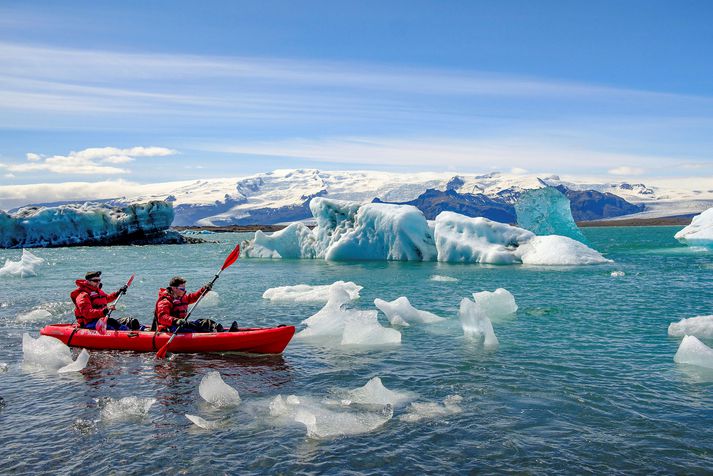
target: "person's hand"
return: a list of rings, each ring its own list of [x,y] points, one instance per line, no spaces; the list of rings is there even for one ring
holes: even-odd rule
[[[123,285],[119,290],[119,293],[124,294],[127,292],[128,288],[128,286],[127,285]]]
[[[103,309],[103,313],[105,316],[116,309],[114,305],[110,305]]]
[[[207,293],[208,292],[212,290],[213,284],[214,283],[210,282],[203,286]]]
[[[178,319],[174,321],[174,323],[177,327],[181,327],[185,325],[186,325],[187,322],[186,319]]]

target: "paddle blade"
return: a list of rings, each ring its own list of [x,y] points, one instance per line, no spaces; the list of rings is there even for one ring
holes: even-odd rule
[[[240,245],[238,244],[233,251],[229,254],[224,263],[220,271],[224,270],[230,266],[237,261],[238,258],[240,253]]]
[[[107,331],[107,322],[108,318],[106,317],[102,317],[104,318],[101,318],[96,322],[95,329],[101,335],[106,335]]]
[[[167,353],[168,347],[170,342],[168,342],[157,351],[155,357],[159,359],[161,359],[165,358]]]
[[[127,288],[131,285],[135,277],[135,273],[134,275],[133,273],[126,284]]]

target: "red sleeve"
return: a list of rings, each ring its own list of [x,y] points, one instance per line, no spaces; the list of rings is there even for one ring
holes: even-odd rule
[[[173,324],[173,318],[170,313],[172,306],[171,302],[167,299],[161,298],[157,303],[156,307],[159,325],[168,327]]]
[[[76,301],[76,305],[78,309],[80,314],[85,320],[90,321],[100,318],[104,316],[103,309],[94,309],[91,304],[91,301],[87,292],[82,292],[77,296]]]
[[[110,303],[116,300],[119,296],[119,291],[117,291],[113,293],[107,295],[107,302]]]
[[[185,295],[185,299],[188,304],[192,304],[196,302],[200,297],[204,291],[205,289],[206,288],[202,288],[197,291],[193,293]]]

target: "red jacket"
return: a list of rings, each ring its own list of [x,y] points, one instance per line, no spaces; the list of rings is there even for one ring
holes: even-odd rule
[[[75,305],[74,314],[80,326],[84,326],[104,316],[104,311],[107,307],[108,303],[115,301],[119,295],[119,291],[109,294],[106,293],[102,290],[92,286],[85,280],[76,280],[77,288],[71,292],[70,297]]]
[[[185,318],[187,314],[188,305],[196,302],[204,291],[204,287],[195,292],[190,294],[186,293],[180,299],[174,296],[166,289],[163,288],[159,290],[158,299],[155,306],[155,314],[157,318],[158,326],[158,330],[161,331],[173,325],[176,320]]]

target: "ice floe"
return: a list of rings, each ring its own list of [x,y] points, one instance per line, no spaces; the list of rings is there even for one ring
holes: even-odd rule
[[[219,428],[223,425],[218,421],[209,421],[199,416],[189,414],[185,414],[186,418],[192,422],[192,423],[200,428],[207,430],[214,430]]]
[[[537,236],[530,240],[518,249],[518,254],[522,263],[524,264],[548,266],[569,266],[590,265],[611,263],[612,261],[604,257],[597,251],[579,242],[567,237],[555,235]]]
[[[623,271],[612,271],[610,274],[611,277],[621,277],[625,276],[625,272]]]
[[[16,317],[16,321],[22,323],[34,323],[46,321],[53,316],[49,311],[44,309],[35,309],[25,313],[20,314]]]
[[[2,373],[7,372],[9,367],[7,363],[1,362],[0,363],[0,373]]]
[[[267,290],[263,293],[263,298],[278,302],[321,302],[326,303],[329,299],[330,289],[335,288],[340,288],[347,292],[351,300],[357,300],[363,287],[351,282],[338,281],[329,285],[312,286],[304,284],[271,288]]]
[[[202,379],[199,385],[199,394],[205,401],[216,407],[224,407],[237,406],[241,400],[238,391],[224,382],[219,372],[213,371],[205,375]]]
[[[86,366],[88,362],[90,355],[86,349],[82,349],[82,350],[75,361],[62,367],[58,369],[58,373],[66,373],[77,372],[83,370]]]
[[[220,305],[220,295],[216,292],[211,290],[205,294],[201,301],[201,305],[204,307],[216,307]]]
[[[518,308],[513,295],[507,290],[503,288],[498,288],[493,292],[485,291],[473,293],[474,300],[485,313],[488,318],[492,320],[499,320],[514,315]]]
[[[681,319],[679,322],[671,323],[668,328],[668,335],[673,336],[680,336],[691,335],[700,338],[713,338],[713,315],[707,315]]]
[[[147,415],[151,407],[157,400],[154,398],[145,398],[134,396],[130,396],[117,399],[109,397],[104,397],[97,400],[98,405],[100,408],[100,415],[103,420],[116,420],[142,418]]]
[[[392,325],[408,326],[413,323],[419,323],[426,324],[440,322],[446,319],[430,312],[416,309],[410,303],[407,297],[403,296],[389,302],[378,298],[374,300],[374,305],[384,313]]]
[[[461,413],[462,409],[460,405],[463,399],[460,395],[449,395],[444,400],[442,404],[434,402],[417,402],[411,403],[406,412],[400,416],[400,420],[408,422],[416,422],[421,420],[438,418]]]
[[[713,208],[710,208],[693,218],[691,223],[673,236],[682,243],[692,246],[704,246],[708,247],[713,246]]]
[[[586,240],[577,226],[571,213],[570,200],[562,193],[554,187],[543,187],[545,188],[527,190],[522,193],[515,204],[518,226],[531,231],[537,235],[556,235],[565,236],[585,244]]]
[[[707,346],[694,336],[686,335],[681,342],[679,347],[674,357],[674,362],[681,364],[686,364],[713,369],[713,349]]]
[[[409,401],[414,399],[415,395],[410,392],[398,392],[390,390],[384,386],[379,377],[374,377],[367,382],[364,386],[351,390],[347,391],[344,396],[347,402],[368,405],[389,405],[396,407]]]
[[[14,261],[7,259],[2,268],[0,268],[0,277],[4,276],[25,278],[30,277],[37,276],[39,268],[45,261],[44,259],[35,255],[27,250],[23,249],[20,260]]]
[[[453,277],[441,275],[434,275],[430,277],[430,280],[440,282],[457,282],[458,280],[459,279]]]
[[[29,334],[25,333],[23,336],[22,346],[23,350],[23,363],[29,366],[46,370],[57,371],[61,369],[65,372],[69,372],[82,370],[86,366],[89,355],[85,351],[78,357],[76,363],[72,358],[72,354],[70,348],[56,338],[47,336],[40,336],[36,339],[32,338]]]
[[[483,309],[475,302],[465,297],[460,304],[459,315],[464,333],[465,337],[482,344],[485,349],[490,350],[497,349],[499,343],[490,320]]]

